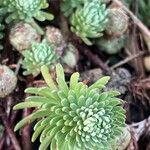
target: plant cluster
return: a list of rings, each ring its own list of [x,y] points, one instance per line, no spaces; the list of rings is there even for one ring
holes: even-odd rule
[[[117,35],[121,36],[126,30],[128,26],[128,18],[126,14],[122,11],[117,9],[112,9],[108,7],[107,6],[107,2],[108,4],[109,0],[79,0],[75,1],[71,0],[63,0],[61,4],[61,9],[68,18],[69,18],[71,26],[71,31],[73,32],[84,41],[87,45],[91,45],[93,44],[95,40],[103,38],[104,32],[108,33],[108,34],[112,33],[113,35]],[[5,16],[5,18],[6,22],[10,24],[12,22],[16,23],[21,21],[29,23],[33,28],[37,30],[39,34],[44,34],[43,30],[41,29],[35,21],[35,19],[39,21],[50,20],[54,19],[53,15],[42,10],[47,8],[49,4],[46,0],[34,0],[36,1],[30,0],[22,0],[13,0],[15,1],[9,0],[5,0],[0,3],[0,7],[1,7],[0,11],[3,16]],[[60,45],[62,46],[58,45],[58,46],[60,51],[66,46],[62,44]],[[48,31],[53,32],[53,31],[47,28],[47,33],[50,32]],[[32,36],[27,35],[30,39]],[[13,36],[13,40],[17,40],[14,38]],[[21,47],[17,47],[18,50]],[[112,47],[113,50],[116,47]],[[109,51],[106,48],[106,52]],[[49,38],[47,35],[45,36]],[[13,44],[16,46],[12,41]],[[117,49],[116,52],[118,52]]]
[[[64,0],[61,6],[62,6],[62,11],[63,11],[65,16],[69,17],[70,22],[71,26],[71,31],[73,32],[79,37],[88,45],[92,45],[91,39],[94,39],[102,36],[105,29],[106,23],[108,21],[107,18],[108,13],[107,11],[105,2],[101,0],[93,0],[95,1],[89,0],[79,0],[75,1],[71,0],[72,1]]]
[[[116,91],[110,91],[104,92],[103,89],[110,78],[107,76],[103,77],[89,87],[82,82],[78,82],[79,78],[79,72],[75,73],[71,76],[69,85],[66,83],[64,73],[62,66],[59,63],[56,67],[56,73],[57,77],[55,83],[50,75],[46,66],[42,66],[41,70],[44,78],[47,83],[47,87],[37,88],[29,88],[24,91],[30,94],[34,94],[33,96],[29,96],[26,101],[18,104],[14,107],[15,110],[19,109],[36,107],[34,112],[22,120],[16,125],[15,130],[16,131],[24,126],[30,122],[31,123],[36,120],[38,121],[34,127],[34,132],[32,138],[33,143],[40,135],[40,140],[41,144],[38,150],[46,150],[49,146],[51,150],[72,150],[79,149],[86,150],[101,149],[110,150],[112,145],[116,142],[116,137],[121,135],[125,125],[125,112],[121,106],[121,100],[115,96],[120,94]],[[63,138],[65,141],[64,143]]]
[[[22,73],[25,75],[33,74],[31,75],[36,76],[40,73],[41,66],[45,65],[49,68],[51,68],[53,63],[57,62],[58,56],[55,51],[55,45],[49,44],[45,41],[47,40],[44,40],[40,43],[33,43],[31,49],[28,49],[22,52],[23,56],[24,56],[24,60],[22,62],[22,68],[23,68],[26,70]]]
[[[22,22],[20,22],[16,24],[10,29],[9,40],[11,44],[23,57],[22,68],[25,69],[23,75],[28,75],[32,74],[35,78],[40,72],[40,68],[43,64],[49,67],[49,70],[57,60],[61,61],[63,63],[67,64],[70,68],[74,68],[77,63],[78,58],[77,57],[78,53],[76,48],[71,44],[70,44],[65,41],[61,32],[58,28],[51,26],[47,26],[45,29],[44,35],[43,37],[39,34],[37,32],[30,24]]]
[[[110,91],[105,87],[111,77],[104,76],[91,85],[87,85],[83,82],[79,82],[80,76],[78,72],[72,74],[69,82],[65,78],[64,70],[72,73],[79,59],[79,53],[72,40],[69,40],[64,37],[65,31],[58,28],[64,26],[57,19],[51,24],[44,22],[39,25],[38,22],[42,22],[46,20],[51,20],[55,17],[46,10],[49,6],[49,2],[46,0],[0,0],[0,40],[3,36],[4,27],[2,24],[4,20],[10,29],[8,31],[10,44],[12,45],[12,49],[17,50],[13,55],[20,58],[18,64],[20,63],[23,70],[17,70],[19,65],[16,67],[16,74],[6,66],[4,65],[0,65],[0,98],[3,98],[10,94],[15,88],[17,83],[17,73],[23,72],[23,75],[33,75],[33,80],[36,79],[41,78],[40,73],[42,74],[47,85],[43,87],[34,87],[28,88],[24,91],[31,95],[26,98],[25,101],[14,106],[14,110],[28,108],[35,108],[33,112],[22,120],[16,125],[14,130],[16,131],[28,124],[35,122],[34,131],[32,138],[32,142],[39,138],[40,142],[39,150],[46,150],[49,146],[51,150],[112,150],[120,136],[124,135],[125,123],[125,111],[122,107],[122,100],[116,97],[120,95],[120,93],[116,91]],[[72,32],[81,40],[88,46],[94,44],[103,51],[109,54],[116,54],[124,45],[124,35],[128,26],[128,17],[126,13],[119,8],[112,8],[107,5],[110,0],[61,0],[60,9],[64,14]],[[56,65],[56,78],[55,80],[55,73],[53,77],[49,74],[52,68],[54,74]],[[60,64],[56,64],[59,62],[63,63],[63,68]],[[29,77],[24,77],[28,82]]]
[[[67,17],[71,15],[73,12],[74,14],[74,11],[78,8],[83,6],[85,2],[91,2],[94,0],[75,0],[77,1],[71,0],[63,0],[63,2],[61,4],[61,9],[65,16]],[[109,2],[111,0],[99,0],[100,2],[105,3],[105,4]]]
[[[7,16],[5,18],[5,19],[7,23],[23,21],[30,23],[42,34],[42,32],[38,25],[35,23],[34,19],[39,20],[37,21],[51,20],[55,17],[52,14],[42,11],[42,9],[46,9],[49,5],[48,6],[47,0],[4,0],[0,2],[0,8],[1,6],[0,12],[3,12],[3,15]]]
[[[88,39],[91,38],[97,38],[102,36],[103,34],[102,32],[104,31],[107,21],[107,16],[108,12],[107,12],[105,4],[104,4],[98,0],[95,0],[91,2],[85,2],[83,7],[79,7],[72,15],[71,18],[71,30],[78,36],[88,45],[92,45],[92,42]]]
[[[99,41],[97,46],[97,42],[96,43],[97,47],[109,54],[113,54],[117,53],[121,50],[122,46],[118,46],[118,47],[115,45],[122,45],[118,42],[123,40],[123,35],[126,31],[128,26],[128,17],[126,13],[120,8],[116,7],[112,8],[107,6],[108,0],[93,0],[95,1],[89,0],[83,0],[73,1],[63,0],[61,9],[64,13],[65,16],[69,18],[71,27],[71,31],[73,32],[84,41],[85,44],[90,45],[95,44],[95,40],[96,41]],[[109,42],[116,43],[108,47],[107,46],[103,46],[103,42],[100,41],[106,41],[104,42],[107,43],[111,43]],[[107,38],[107,36],[112,36],[112,38]],[[124,47],[124,40],[123,42],[122,41]]]
[[[77,1],[73,0],[63,0],[63,3],[61,5],[61,9],[63,13],[64,11],[64,15],[68,17],[69,16],[73,13],[75,9],[83,5],[86,0],[75,0]]]

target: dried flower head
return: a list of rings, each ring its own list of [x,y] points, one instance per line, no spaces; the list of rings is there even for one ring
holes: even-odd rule
[[[57,27],[48,26],[47,28],[46,26],[45,37],[46,41],[51,44],[54,44],[56,46],[56,50],[59,55],[61,56],[63,54],[64,50],[65,49],[67,45],[61,32],[60,29],[56,28]]]
[[[24,51],[23,50],[31,48],[32,43],[35,42],[40,42],[41,37],[33,27],[29,24],[22,22],[16,24],[11,28],[10,32],[9,37],[10,42],[14,48],[20,52]]]
[[[3,98],[8,95],[15,89],[17,82],[17,78],[15,74],[11,69],[4,65],[0,65],[0,98]]]
[[[129,21],[129,18],[124,10],[120,8],[111,8],[113,9],[109,9],[108,17],[108,21],[106,29],[107,34],[115,36],[120,36],[127,30]]]
[[[101,149],[110,150],[112,144],[114,145],[116,137],[121,135],[123,129],[125,125],[125,113],[124,109],[120,106],[121,100],[115,97],[120,94],[115,91],[111,91],[103,92],[103,89],[110,78],[106,76],[100,79],[89,87],[82,82],[78,82],[79,77],[79,73],[75,73],[71,76],[69,85],[66,83],[64,73],[62,66],[59,63],[56,67],[56,72],[57,76],[56,80],[57,86],[53,81],[51,76],[49,76],[48,67],[42,66],[41,70],[44,77],[48,85],[47,87],[37,88],[30,88],[26,89],[26,93],[35,94],[34,96],[29,96],[26,102],[18,103],[13,109],[20,109],[34,107],[36,108],[34,112],[30,115],[25,118],[17,124],[14,130],[16,131],[25,125],[32,122],[37,119],[39,119],[34,127],[34,132],[32,137],[32,141],[35,141],[40,135],[40,140],[41,144],[38,150],[45,150],[50,146],[50,150],[88,150]]]

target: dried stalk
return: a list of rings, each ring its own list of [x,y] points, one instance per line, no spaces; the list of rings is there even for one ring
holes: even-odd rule
[[[111,69],[114,69],[119,67],[133,60],[133,59],[137,59],[136,58],[141,56],[145,53],[143,52],[141,52],[132,56],[130,56],[116,64],[111,67]]]
[[[142,121],[137,123],[133,123],[130,125],[128,125],[128,128],[130,128],[131,132],[132,130],[136,139],[137,142],[143,134],[143,133],[147,131],[148,132],[150,132],[150,117]]]
[[[21,150],[21,148],[17,139],[13,131],[10,126],[10,124],[8,120],[7,118],[6,120],[6,116],[2,116],[2,120],[5,127],[7,133],[12,143],[15,150]]]

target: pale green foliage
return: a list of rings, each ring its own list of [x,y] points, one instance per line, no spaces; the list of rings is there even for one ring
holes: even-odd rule
[[[41,144],[38,150],[46,150],[49,146],[51,150],[100,150],[104,149],[106,150],[110,150],[113,142],[113,146],[114,145],[116,137],[122,135],[122,130],[125,125],[125,113],[124,109],[120,106],[121,100],[115,97],[119,95],[119,93],[115,91],[103,92],[103,89],[110,78],[107,76],[103,77],[89,87],[82,82],[78,82],[79,78],[79,73],[75,73],[71,76],[69,85],[66,83],[64,73],[62,66],[59,63],[56,67],[56,83],[53,81],[51,76],[48,77],[49,74],[48,69],[43,66],[41,70],[48,85],[47,87],[37,88],[28,88],[25,92],[30,94],[34,94],[34,96],[29,96],[26,101],[18,104],[14,106],[14,110],[35,107],[35,111],[30,115],[25,118],[16,125],[14,130],[16,131],[24,126],[29,123],[31,123],[37,119],[39,119],[34,127],[34,132],[32,136],[33,143],[40,135],[40,140]]]
[[[33,76],[37,76],[40,72],[40,70],[41,66],[46,65],[49,69],[53,63],[57,61],[58,57],[55,51],[55,46],[51,44],[52,45],[48,44],[47,43],[44,39],[43,42],[39,43],[34,43],[32,44],[32,48],[24,51],[23,52],[24,59],[22,63],[22,68],[26,69],[23,74],[26,75],[32,74]]]
[[[42,21],[47,20],[45,19],[52,20],[54,16],[41,10],[47,8],[48,6],[47,0],[3,0],[5,1],[1,2],[1,7],[0,12],[4,12],[8,14],[8,18],[7,16],[6,21],[8,23],[14,20],[16,22],[21,20],[29,22],[34,18],[40,21]]]
[[[65,16],[67,16],[67,17],[71,15],[75,10],[76,9],[83,6],[85,2],[91,2],[94,0],[63,0],[63,2],[61,4],[61,9]],[[103,3],[107,3],[110,1],[108,0],[98,0]]]
[[[0,137],[1,139],[4,133],[4,127],[1,123],[0,126]]]
[[[61,9],[65,16],[68,16],[72,14],[75,9],[79,7],[83,4],[85,0],[63,0],[62,4],[61,5]]]
[[[106,9],[106,5],[102,3],[98,0],[94,0],[91,2],[85,2],[83,7],[79,7],[72,15],[71,20],[71,30],[78,36],[88,45],[92,45],[91,40],[90,42],[89,38],[97,38],[102,36],[103,34],[102,32],[104,31],[107,21],[107,13],[108,13]]]
[[[96,42],[97,47],[102,51],[106,52],[106,53],[111,55],[114,54],[119,53],[124,46],[125,44],[125,36],[121,35],[123,36],[121,36],[117,38],[112,37],[114,38],[105,38],[103,37],[98,39]]]

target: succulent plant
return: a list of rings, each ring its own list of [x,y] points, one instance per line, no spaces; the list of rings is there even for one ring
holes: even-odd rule
[[[63,0],[63,2],[61,4],[61,9],[65,16],[67,16],[67,17],[73,13],[75,9],[79,7],[83,4],[84,4],[85,0]]]
[[[125,110],[121,107],[121,103],[120,99],[116,97],[120,93],[116,91],[111,91],[103,92],[103,89],[110,78],[107,76],[103,77],[89,87],[82,82],[78,82],[79,76],[79,72],[75,73],[71,76],[69,85],[66,83],[63,69],[61,65],[57,63],[56,68],[56,73],[57,77],[55,83],[50,75],[47,67],[43,66],[41,68],[42,73],[44,78],[47,83],[48,87],[36,88],[27,88],[24,92],[31,94],[36,94],[33,96],[29,96],[26,101],[18,104],[12,109],[16,110],[19,109],[35,107],[35,111],[31,114],[22,120],[16,125],[14,130],[16,131],[27,124],[31,123],[37,119],[37,123],[34,127],[34,132],[32,136],[33,143],[40,135],[40,140],[41,144],[38,150],[46,150],[49,146],[51,150],[79,150],[77,149],[86,150],[97,150],[101,149],[110,150],[112,144],[114,145],[116,137],[121,135],[125,125]]]
[[[125,44],[125,37],[122,35],[121,37],[109,38],[103,37],[96,40],[96,44],[98,48],[102,51],[106,52],[106,53],[111,55],[114,54],[115,54],[121,51],[121,50],[124,46]]]
[[[3,98],[8,95],[15,89],[17,82],[17,78],[14,72],[8,67],[4,65],[0,65],[0,98]]]
[[[91,39],[100,37],[104,34],[102,32],[104,31],[107,21],[107,15],[108,13],[106,9],[106,5],[101,2],[98,0],[94,0],[91,2],[85,2],[83,7],[79,7],[72,15],[71,20],[71,28],[72,32],[73,32],[78,36],[88,45],[92,45],[92,43],[89,38],[91,38]]]
[[[71,15],[75,10],[76,9],[79,7],[82,7],[85,2],[92,2],[92,0],[63,0],[63,2],[61,4],[61,9],[65,16],[67,16],[67,17]],[[107,3],[111,0],[98,0],[104,3]]]
[[[24,57],[24,60],[22,62],[22,68],[23,68],[26,70],[22,73],[25,75],[33,74],[31,75],[36,76],[40,73],[40,70],[41,66],[45,65],[49,68],[51,68],[53,63],[55,63],[57,61],[58,57],[58,55],[57,55],[55,50],[55,46],[51,44],[52,45],[48,44],[44,39],[41,43],[34,43],[32,44],[32,48],[24,51],[22,53]]]
[[[63,36],[60,30],[60,29],[57,28],[52,26],[47,26],[46,29],[44,38],[45,38],[48,43],[53,44],[56,46],[56,50],[59,55],[61,56],[63,54],[65,47],[66,49],[67,43],[65,41]]]
[[[14,48],[20,52],[24,51],[23,50],[31,48],[32,43],[35,42],[40,42],[41,38],[41,37],[33,27],[29,24],[22,22],[20,22],[16,24],[11,28],[9,36],[9,39],[11,44]]]
[[[0,126],[0,137],[1,139],[4,133],[4,127],[1,123]]]
[[[7,19],[6,17],[6,22],[9,23],[13,21],[17,22],[19,21],[32,22],[32,25],[38,29],[39,29],[39,32],[41,32],[37,25],[36,23],[35,25],[34,18],[37,20],[42,21],[46,20],[51,20],[53,19],[53,15],[49,13],[42,11],[42,9],[44,9],[48,7],[48,5],[47,0],[3,0],[2,4],[1,5],[3,12],[6,12],[8,15]]]
[[[125,11],[120,8],[111,8],[113,9],[109,9],[108,18],[108,22],[106,28],[106,33],[110,35],[116,36],[120,36],[127,30],[128,26],[129,17],[127,15]]]
[[[63,63],[67,64],[70,68],[74,68],[77,64],[79,57],[78,49],[71,43],[68,43],[66,50],[65,48],[65,52],[64,55],[60,58],[62,59],[62,63]]]

